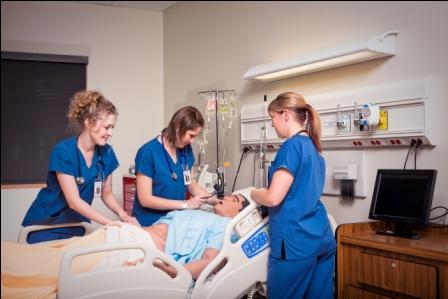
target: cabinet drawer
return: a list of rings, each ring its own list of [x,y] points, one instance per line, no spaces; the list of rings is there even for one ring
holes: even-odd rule
[[[127,213],[128,212],[129,215],[132,215],[133,207],[133,202],[129,201],[125,201],[124,204],[124,209]]]
[[[436,298],[437,290],[437,271],[435,267],[397,259],[365,253],[361,253],[358,266],[358,281],[365,284],[387,290],[403,294],[420,298]]]
[[[344,291],[344,299],[392,299],[392,297],[386,296],[361,289],[348,285],[346,285]]]
[[[134,183],[126,183],[128,184],[124,184],[123,188],[125,189],[122,191],[129,193],[135,193],[136,191],[136,184]]]
[[[135,198],[135,194],[133,193],[125,192],[124,195],[124,201],[131,201],[133,202]]]

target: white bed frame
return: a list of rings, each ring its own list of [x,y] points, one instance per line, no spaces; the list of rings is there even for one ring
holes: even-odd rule
[[[90,233],[97,229],[93,224],[86,222],[78,222],[76,223],[69,223],[53,225],[32,225],[23,227],[19,232],[18,243],[27,243],[27,239],[29,234],[32,232],[43,230],[56,228],[61,227],[83,227],[85,230],[85,235]]]
[[[268,218],[262,219],[258,211],[257,206],[250,198],[252,187],[234,192],[243,195],[250,200],[250,204],[231,220],[226,228],[223,247],[218,255],[201,273],[191,291],[192,278],[189,272],[180,264],[175,261],[168,255],[158,250],[152,241],[144,245],[137,243],[106,244],[67,252],[63,257],[59,274],[58,299],[72,298],[107,299],[132,298],[178,298],[203,299],[208,298],[219,299],[240,298],[246,294],[252,286],[259,282],[266,283],[267,275],[267,262],[269,253]],[[139,249],[143,251],[145,256],[143,262],[136,266],[104,270],[78,274],[73,274],[70,270],[73,259],[77,256],[92,253],[120,249]],[[159,259],[172,265],[177,271],[177,276],[173,278],[153,265],[154,259]],[[234,231],[238,231],[240,238],[235,243],[231,243],[231,236]],[[328,215],[334,232],[336,223],[331,215]],[[222,263],[226,263],[217,273],[212,272]]]

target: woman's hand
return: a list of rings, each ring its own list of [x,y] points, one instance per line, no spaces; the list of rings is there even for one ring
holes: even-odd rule
[[[217,204],[219,200],[216,195],[209,195],[211,196],[202,197],[205,201],[206,204],[213,205],[213,206]]]
[[[204,202],[205,204],[205,199],[200,196],[196,196],[198,195],[192,197],[186,201],[187,205],[187,209],[198,209]]]
[[[136,218],[128,215],[127,213],[123,213],[120,217],[122,220],[122,221],[138,227],[142,227],[141,226]]]
[[[105,225],[109,226],[113,226],[122,227],[123,224],[124,223],[118,220],[113,220],[115,221],[110,221]]]

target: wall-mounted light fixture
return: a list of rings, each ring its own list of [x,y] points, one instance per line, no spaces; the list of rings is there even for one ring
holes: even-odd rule
[[[356,63],[375,59],[395,55],[395,38],[399,31],[389,31],[374,37],[362,43],[354,44],[338,48],[315,53],[308,56],[303,56],[255,66],[249,69],[244,75],[244,79],[250,79],[259,80],[264,82],[297,76],[305,74],[338,67]]]

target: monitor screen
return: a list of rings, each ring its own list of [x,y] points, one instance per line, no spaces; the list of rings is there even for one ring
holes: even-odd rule
[[[408,170],[386,169],[378,169],[373,195],[369,216],[372,219],[411,224],[427,224],[432,202],[433,194],[437,172],[436,170]]]

